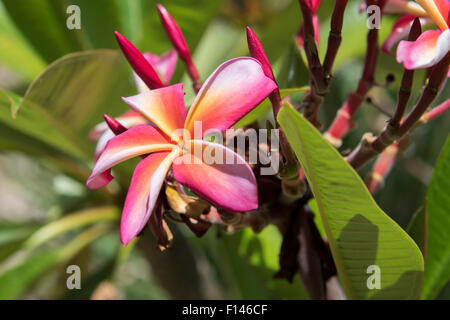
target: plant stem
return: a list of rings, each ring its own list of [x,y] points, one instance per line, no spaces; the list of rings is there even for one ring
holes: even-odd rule
[[[389,124],[386,127],[378,136],[376,139],[369,134],[365,135],[360,145],[347,157],[347,160],[356,170],[385,149],[395,141],[401,138],[411,130],[418,124],[420,119],[436,97],[442,84],[447,76],[450,60],[450,53],[446,53],[448,54],[438,63],[432,69],[428,83],[424,89],[418,102],[414,108],[402,123],[398,129]]]
[[[378,38],[378,29],[370,29],[367,35],[367,48],[362,75],[357,87],[356,91],[349,94],[344,104],[338,112],[336,117],[332,124],[324,136],[336,147],[340,146],[343,136],[353,128],[354,124],[352,118],[363,102],[367,93],[373,85],[374,81],[374,74],[379,51]],[[367,6],[377,4],[380,8],[381,13],[387,0],[367,0]]]
[[[318,114],[323,101],[323,97],[328,90],[331,70],[341,42],[341,34],[345,10],[348,0],[336,0],[335,7],[332,16],[328,44],[323,67],[321,66],[314,40],[312,43],[313,47],[308,44],[308,39],[314,39],[314,28],[311,28],[313,13],[307,5],[300,3],[304,18],[304,25],[303,30],[305,39],[303,43],[308,62],[309,68],[311,71],[310,92],[304,99],[298,109],[304,109],[304,116],[314,125],[320,129],[322,125],[318,118]],[[317,84],[322,85],[323,80],[323,88],[319,87]],[[316,80],[320,77],[320,83]]]
[[[330,31],[328,39],[328,43],[323,66],[324,73],[326,77],[331,73],[334,62],[339,48],[342,40],[341,32],[342,30],[344,15],[345,10],[348,0],[336,0],[334,10],[331,18]]]
[[[402,79],[401,86],[398,92],[397,107],[394,115],[390,121],[390,124],[394,127],[398,127],[405,111],[411,94],[411,89],[413,81],[414,70],[405,70]],[[416,18],[413,23],[411,30],[408,37],[408,41],[414,41],[418,38],[421,33],[421,26],[419,18]]]

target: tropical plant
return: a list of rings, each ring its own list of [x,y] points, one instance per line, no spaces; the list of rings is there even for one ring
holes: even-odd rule
[[[448,299],[450,292],[450,228],[449,205],[450,144],[448,134],[450,55],[450,0],[334,0],[232,1],[184,0],[156,2],[152,0],[0,0],[0,220],[0,298],[93,299],[203,299],[207,298],[272,299]],[[73,270],[81,271],[81,289],[77,290],[77,279],[69,276]],[[385,84],[375,81],[385,76]]]

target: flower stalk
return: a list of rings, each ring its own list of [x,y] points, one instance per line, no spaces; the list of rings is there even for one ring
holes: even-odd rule
[[[347,158],[347,160],[355,169],[359,168],[371,159],[382,152],[395,141],[401,138],[421,123],[419,121],[436,97],[443,82],[447,76],[450,62],[450,53],[447,53],[446,57],[440,61],[437,65],[432,68],[431,74],[428,83],[423,90],[420,99],[414,108],[401,124],[398,129],[389,124],[386,127],[376,139],[370,135],[365,135],[361,143]]]
[[[358,84],[356,91],[349,94],[344,104],[338,112],[336,117],[329,129],[324,135],[328,141],[338,148],[341,144],[342,138],[353,128],[354,124],[352,118],[364,101],[367,94],[374,84],[374,75],[377,59],[379,53],[378,36],[378,29],[374,28],[374,29],[369,30],[367,37],[367,48],[362,75]],[[367,0],[367,6],[374,5],[378,5],[381,13],[387,0]]]
[[[341,35],[344,17],[344,14],[348,0],[336,0],[334,9],[332,14],[330,28],[330,33],[329,33],[327,49],[323,65],[323,69],[327,82],[329,82],[329,76],[331,73],[334,62],[339,48],[342,40],[342,36]]]
[[[411,95],[411,89],[413,82],[414,70],[409,70],[405,69],[403,75],[402,79],[401,86],[398,92],[397,107],[394,115],[390,121],[390,125],[394,127],[398,127],[405,111],[409,100]],[[421,32],[421,24],[419,18],[416,18],[413,23],[411,30],[408,37],[408,41],[414,41],[420,36]]]
[[[160,17],[162,23],[173,45],[186,66],[189,76],[193,82],[193,87],[196,93],[198,93],[202,85],[200,78],[199,73],[193,61],[189,48],[183,35],[179,27],[176,22],[164,6],[157,4],[157,7]]]

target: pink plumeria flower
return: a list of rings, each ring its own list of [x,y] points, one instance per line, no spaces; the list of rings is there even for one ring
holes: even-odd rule
[[[154,70],[157,76],[163,85],[169,85],[172,77],[175,70],[178,56],[176,50],[173,49],[159,56],[148,52],[143,54],[142,56],[151,66]],[[96,125],[89,134],[89,139],[93,141],[98,139],[95,152],[95,160],[100,155],[109,140],[115,136],[106,123],[103,122]],[[139,113],[133,111],[129,111],[115,118],[125,127],[129,128],[141,124],[145,124],[149,121]],[[147,91],[151,89],[139,76],[135,71],[133,73],[138,91],[140,93]],[[125,51],[129,52],[131,43],[128,42],[124,37],[117,33],[116,35],[121,46]]]
[[[435,30],[429,30],[422,33],[416,41],[400,41],[397,50],[396,55],[398,63],[403,63],[405,68],[409,70],[430,67],[436,64],[449,52],[450,48],[449,14],[450,0],[417,0],[417,3],[409,1],[399,0],[388,0],[387,7],[389,13],[405,13],[395,24],[391,33],[386,40],[382,47],[384,52],[389,53],[394,45],[408,34],[415,18],[420,17],[421,25],[434,24],[439,28]]]
[[[99,188],[109,183],[113,178],[110,174],[111,167],[130,158],[149,154],[136,166],[125,202],[121,220],[121,241],[125,246],[143,229],[151,214],[167,174],[171,168],[175,179],[180,183],[212,203],[229,211],[238,212],[253,210],[258,206],[257,186],[254,174],[248,164],[235,152],[219,144],[203,141],[204,135],[212,131],[224,131],[232,126],[268,96],[276,87],[274,81],[266,77],[260,63],[253,58],[243,57],[227,61],[217,68],[202,86],[189,111],[186,116],[182,83],[146,92],[123,99],[133,110],[140,113],[155,125],[138,125],[111,139],[98,159],[92,173],[87,182],[88,188]],[[195,161],[197,156],[196,149],[222,155],[224,159],[233,159],[233,163],[207,163],[203,160]],[[194,135],[194,125],[200,121],[202,128],[199,138]],[[180,136],[180,129],[184,132]]]

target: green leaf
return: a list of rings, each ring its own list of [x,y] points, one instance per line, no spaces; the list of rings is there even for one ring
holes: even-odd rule
[[[7,268],[0,273],[0,299],[5,300],[20,298],[27,288],[34,284],[42,275],[53,268],[66,262],[75,255],[92,242],[110,230],[110,229],[104,226],[95,226],[85,231],[69,243],[61,247],[36,252],[27,257],[23,260],[12,266]]]
[[[245,229],[220,240],[225,242],[226,250],[236,280],[243,299],[307,299],[306,293],[298,277],[295,278],[292,284],[284,279],[278,279],[273,277],[279,270],[279,252],[281,247],[282,239],[280,232],[273,226],[268,226],[262,230],[259,234],[255,234],[249,229]]]
[[[64,135],[63,130],[59,130],[57,125],[58,121],[44,109],[35,104],[27,103],[27,106],[22,106],[21,111],[17,114],[19,106],[23,105],[23,99],[13,93],[4,91],[0,89],[0,122],[3,127],[2,130],[9,131],[10,135],[14,136],[22,142],[22,148],[28,151],[27,148],[35,149],[36,143],[43,143],[47,145],[70,155],[81,158],[87,157],[79,146],[77,140],[70,134]],[[1,136],[6,138],[5,133]],[[45,153],[45,148],[41,150]],[[60,122],[59,127],[63,126]],[[23,135],[28,138],[21,137]]]
[[[413,215],[406,229],[408,233],[416,243],[421,250],[424,256],[426,256],[426,245],[427,219],[427,213],[424,206],[421,206]]]
[[[101,222],[102,221],[114,221],[119,219],[120,215],[120,211],[115,207],[100,207],[98,208],[92,208],[70,214],[58,220],[45,225],[34,233],[24,244],[24,248],[28,249],[35,248],[45,243],[51,239],[66,232],[88,225]]]
[[[283,58],[280,70],[276,78],[279,86],[281,88],[303,87],[309,84],[309,72],[302,57],[295,40],[292,40],[286,53]]]
[[[117,49],[117,43],[114,35],[114,31],[121,30],[121,23],[119,7],[116,1],[106,0],[70,0],[68,5],[71,4],[80,6],[81,16],[81,31],[85,33],[85,37],[89,39],[90,44],[89,48],[101,49],[108,48]],[[132,1],[121,1],[124,2],[134,2]],[[68,13],[65,17],[69,17]]]
[[[66,25],[66,19],[70,16],[65,12],[69,4],[65,1],[61,0],[23,0],[19,1],[13,0],[3,0],[3,4],[7,10],[9,15],[16,25],[31,44],[48,63],[66,54],[87,48],[86,39],[83,39],[83,30],[69,30]]]
[[[418,298],[421,289],[423,276],[423,259],[420,250],[411,238],[388,216],[376,204],[360,177],[342,157],[307,120],[286,103],[278,115],[278,120],[297,156],[304,171],[318,206],[343,288],[348,298],[353,299],[411,299]],[[368,274],[366,269],[374,264],[379,267],[381,284],[380,289],[368,289],[367,282],[373,271]]]
[[[251,124],[256,121],[261,120],[265,116],[266,116],[271,109],[272,105],[269,99],[267,98],[258,106],[251,111],[233,126],[235,128],[242,128]],[[295,88],[281,89],[280,94],[282,99],[288,96],[294,95],[294,94],[306,91],[310,87],[303,87],[299,88]]]
[[[116,116],[129,109],[121,100],[121,96],[130,95],[134,90],[130,81],[124,81],[132,76],[130,70],[118,50],[94,50],[67,55],[51,64],[29,87],[23,100],[13,96],[14,104],[13,108],[16,114],[16,120],[7,115],[5,110],[2,114],[2,120],[6,125],[36,138],[56,148],[82,159],[91,159],[93,154],[94,143],[89,143],[87,139],[89,131],[98,123],[102,121],[104,112]],[[7,104],[9,97],[3,97],[3,109],[10,108],[11,103]]]
[[[45,63],[33,49],[28,42],[17,29],[7,14],[4,7],[0,2],[0,63],[18,74],[26,80],[30,81],[35,77],[45,68]]]
[[[426,271],[422,298],[427,299],[431,299],[435,298],[443,287],[450,279],[450,236],[449,232],[450,228],[450,217],[449,213],[450,203],[450,196],[448,192],[450,189],[450,140],[448,137],[446,143],[440,155],[435,168],[432,179],[428,188],[426,196],[426,209],[428,216],[428,223],[427,252],[425,261]]]
[[[39,226],[34,224],[22,224],[4,223],[0,223],[0,263],[21,247],[23,243]]]

